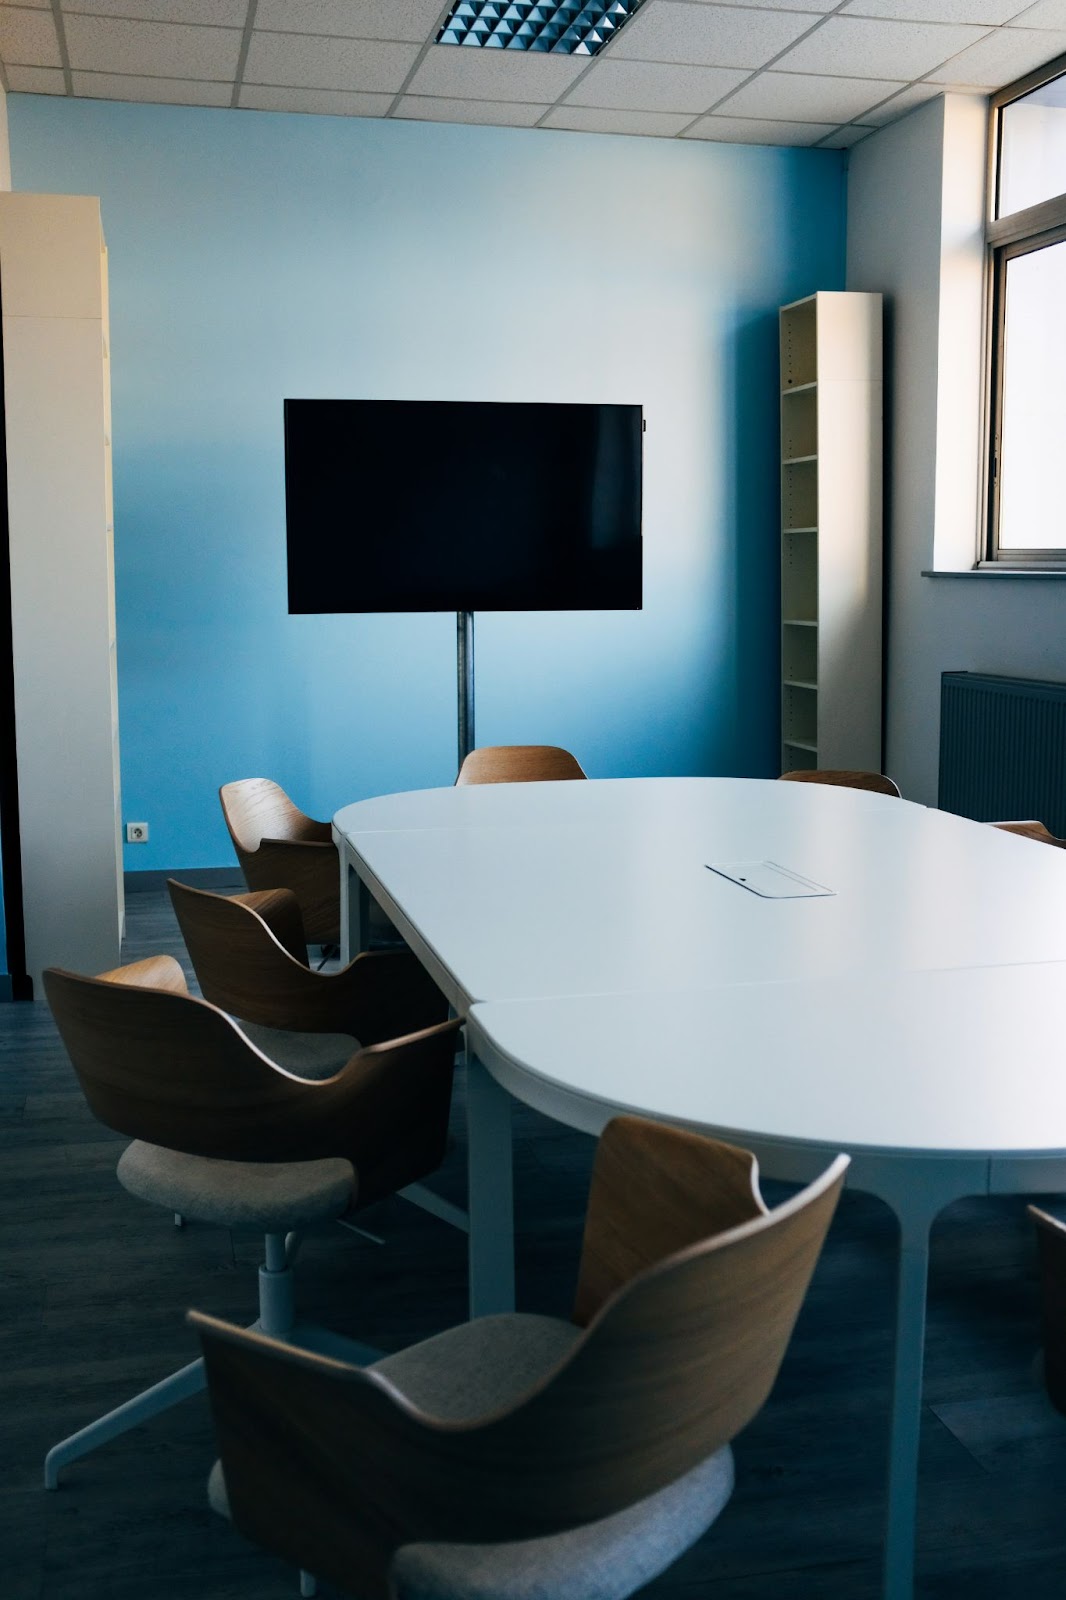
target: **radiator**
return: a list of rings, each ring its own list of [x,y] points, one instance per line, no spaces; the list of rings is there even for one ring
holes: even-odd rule
[[[1066,836],[1066,684],[971,673],[942,674],[939,770],[939,808],[981,821],[1038,819],[1060,837]]]

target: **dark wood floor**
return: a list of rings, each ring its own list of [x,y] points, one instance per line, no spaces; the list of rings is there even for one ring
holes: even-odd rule
[[[207,1510],[203,1487],[214,1453],[206,1402],[200,1397],[70,1467],[56,1494],[41,1487],[41,1458],[50,1444],[195,1355],[181,1315],[191,1305],[243,1322],[254,1316],[256,1240],[197,1225],[177,1232],[167,1216],[126,1196],[113,1177],[120,1141],[90,1119],[44,1005],[0,1005],[0,1215],[3,1320],[0,1329],[0,1597],[19,1600],[295,1600],[295,1575],[245,1543]],[[644,1593],[656,1600],[782,1600],[875,1600],[879,1586],[893,1290],[891,1217],[870,1198],[846,1193],[777,1387],[766,1409],[736,1445],[739,1487],[708,1538]],[[1050,1408],[1034,1376],[1037,1322],[1034,1246],[1021,1203],[983,1200],[953,1206],[935,1230],[923,1433],[917,1594],[944,1600],[1062,1600],[1066,1592],[1066,1420]],[[390,1201],[366,1216],[387,1241],[380,1249],[336,1228],[311,1237],[300,1255],[301,1309],[324,1323],[391,1350],[464,1317],[465,1267],[462,1237],[401,1201]],[[518,1114],[516,1154],[519,1297],[522,1308],[564,1312],[571,1290],[588,1177],[591,1142],[530,1113]],[[126,959],[163,949],[184,955],[161,893],[130,896]],[[463,1197],[462,1096],[455,1116],[455,1146],[437,1184],[455,1200]]]

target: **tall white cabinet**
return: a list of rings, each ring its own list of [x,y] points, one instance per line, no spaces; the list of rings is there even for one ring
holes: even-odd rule
[[[819,292],[780,310],[781,421],[782,771],[821,768],[881,770],[882,500],[882,296],[873,293]]]
[[[17,772],[27,969],[39,998],[41,970],[52,964],[92,973],[118,964],[124,912],[121,845],[114,590],[107,256],[97,198],[5,193],[0,195],[0,268]]]

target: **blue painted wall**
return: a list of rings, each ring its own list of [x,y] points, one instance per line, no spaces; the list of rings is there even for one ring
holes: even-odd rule
[[[841,154],[548,132],[140,106],[12,95],[9,104],[14,184],[18,189],[100,194],[110,253],[123,814],[151,823],[151,843],[126,849],[128,869],[217,865],[233,860],[217,809],[216,786],[236,776],[271,775],[318,816],[365,795],[452,781],[455,766],[454,619],[449,616],[286,616],[281,401],[286,395],[642,402],[646,409],[644,611],[477,618],[477,742],[553,742],[573,749],[592,776],[776,771],[778,635],[776,306],[815,289],[843,287],[844,174]]]

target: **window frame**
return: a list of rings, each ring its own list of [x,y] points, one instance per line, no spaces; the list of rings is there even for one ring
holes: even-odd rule
[[[1054,79],[1066,76],[1066,53],[997,91],[990,99],[985,239],[988,283],[986,405],[985,529],[980,567],[1004,570],[1012,567],[1049,571],[1066,571],[1066,545],[1058,549],[999,548],[1000,466],[1003,414],[1006,273],[1010,261],[1066,239],[1066,192],[997,219],[1003,109]]]

